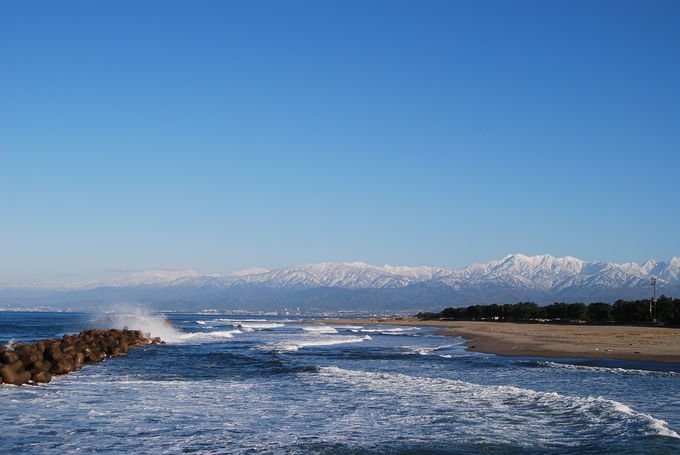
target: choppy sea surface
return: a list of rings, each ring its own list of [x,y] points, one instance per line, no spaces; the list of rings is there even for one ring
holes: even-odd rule
[[[0,312],[0,343],[29,342],[98,327],[135,327],[165,338],[169,344],[132,349],[127,357],[111,359],[37,386],[0,386],[0,454],[128,453],[151,454],[211,453],[215,454],[680,454],[680,365],[563,359],[509,358],[466,351],[461,339],[431,335],[421,328],[305,324],[287,318],[214,315],[119,316],[76,313],[34,313]],[[176,330],[162,323],[163,316],[172,321]]]

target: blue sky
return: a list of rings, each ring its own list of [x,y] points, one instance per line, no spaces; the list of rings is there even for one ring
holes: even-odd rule
[[[362,260],[373,264],[428,265],[456,268],[518,252],[621,262],[680,256],[680,3],[672,1],[163,1],[6,1],[0,9],[0,281],[94,279],[115,271],[178,267],[223,274],[254,266],[273,268],[309,262]]]

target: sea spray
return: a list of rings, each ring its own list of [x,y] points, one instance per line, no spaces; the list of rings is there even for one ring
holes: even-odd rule
[[[151,335],[151,337],[159,337],[166,342],[178,342],[183,340],[182,333],[167,318],[162,315],[154,314],[142,307],[121,306],[115,313],[107,315],[101,319],[113,328],[121,329],[125,328],[142,331]]]

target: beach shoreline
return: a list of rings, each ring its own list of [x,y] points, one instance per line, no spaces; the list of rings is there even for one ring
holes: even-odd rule
[[[483,321],[466,321],[420,320],[413,318],[391,319],[365,318],[352,319],[316,319],[303,321],[309,323],[406,326],[433,327],[432,334],[465,338],[468,350],[504,356],[557,358],[611,359],[680,364],[680,328],[645,326],[570,324],[524,323]]]

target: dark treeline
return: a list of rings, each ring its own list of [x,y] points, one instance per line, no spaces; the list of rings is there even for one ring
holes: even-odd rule
[[[599,323],[651,323],[650,308],[650,300],[640,300],[630,301],[618,300],[613,305],[601,302],[591,303],[587,305],[583,303],[556,303],[545,306],[539,306],[533,302],[522,302],[515,304],[493,305],[479,305],[457,308],[447,308],[439,313],[420,313],[415,316],[422,319],[479,320],[526,321],[563,321],[567,322],[580,321]],[[680,324],[680,300],[662,296],[656,301],[655,320],[663,323]]]

